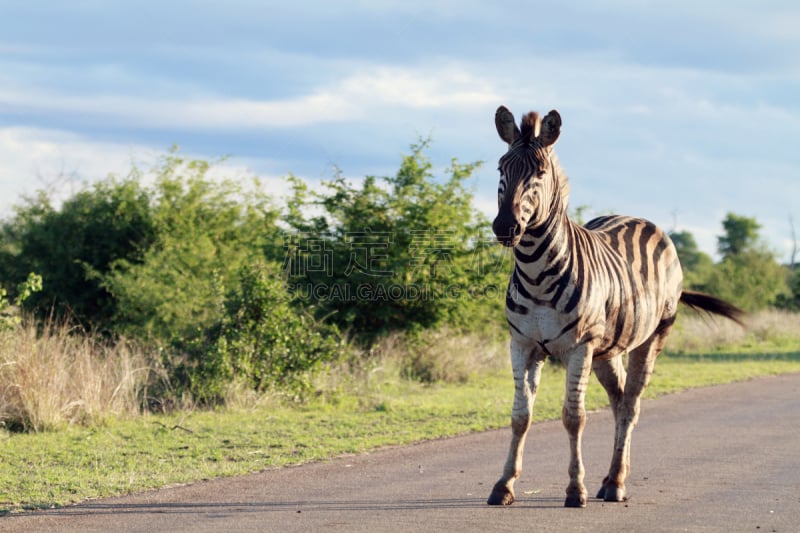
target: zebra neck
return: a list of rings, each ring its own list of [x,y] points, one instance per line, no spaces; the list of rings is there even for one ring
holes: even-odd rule
[[[522,287],[533,296],[542,297],[553,292],[552,279],[561,279],[572,266],[571,255],[572,245],[574,238],[573,224],[567,217],[566,210],[556,210],[546,223],[536,228],[528,228],[519,244],[514,248],[515,266],[512,282]]]

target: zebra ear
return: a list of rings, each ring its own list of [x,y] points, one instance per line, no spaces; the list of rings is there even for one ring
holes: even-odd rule
[[[549,147],[553,145],[559,137],[562,120],[558,110],[552,110],[542,119],[541,131],[539,137],[539,141],[543,147]]]
[[[520,129],[516,126],[513,114],[504,106],[500,106],[497,110],[495,116],[495,124],[499,135],[502,140],[506,142],[509,146],[515,142],[520,135]]]

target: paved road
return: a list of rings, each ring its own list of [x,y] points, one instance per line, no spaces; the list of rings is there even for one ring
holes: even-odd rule
[[[567,476],[567,437],[559,421],[535,424],[527,444],[525,470],[517,485],[518,500],[512,507],[488,507],[484,502],[501,469],[507,448],[508,430],[476,434],[313,464],[87,503],[56,510],[0,518],[0,531],[318,531],[593,531],[705,531],[800,532],[800,373],[690,391],[644,402],[642,418],[634,436],[629,502],[612,504],[592,499],[584,510],[562,508]],[[590,413],[584,443],[588,488],[596,491],[610,460],[611,418],[609,411]]]

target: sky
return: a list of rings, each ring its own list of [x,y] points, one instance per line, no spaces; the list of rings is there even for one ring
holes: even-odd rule
[[[558,109],[564,122],[556,150],[571,183],[570,207],[587,206],[590,214],[618,213],[648,218],[668,230],[690,230],[703,250],[713,255],[727,212],[757,218],[765,241],[786,262],[792,250],[791,220],[800,229],[800,2],[788,1],[654,1],[608,0],[576,2],[438,0],[172,1],[0,1],[0,217],[9,217],[23,196],[43,187],[69,191],[113,173],[125,175],[132,164],[152,163],[176,144],[186,156],[210,159],[228,156],[222,168],[233,176],[260,175],[278,196],[287,190],[282,178],[290,173],[315,183],[332,178],[337,168],[348,178],[393,175],[410,145],[427,136],[433,140],[429,154],[442,178],[451,160],[485,162],[472,181],[476,207],[493,219],[496,209],[497,161],[506,149],[494,129],[494,111],[504,104],[520,118],[526,111]]]

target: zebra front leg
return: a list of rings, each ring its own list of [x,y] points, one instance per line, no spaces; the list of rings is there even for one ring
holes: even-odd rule
[[[514,489],[514,483],[521,473],[523,452],[526,436],[531,423],[533,407],[540,380],[544,356],[533,352],[530,346],[512,339],[511,344],[511,357],[515,388],[514,401],[511,424],[512,436],[510,447],[502,476],[495,485],[487,501],[488,505],[510,505],[515,501]]]
[[[564,357],[567,368],[565,400],[562,412],[562,422],[569,435],[571,456],[569,467],[570,482],[566,491],[565,507],[586,507],[587,493],[583,481],[585,472],[582,459],[581,445],[582,433],[586,423],[585,400],[585,395],[592,363],[592,350],[584,345],[577,348]]]

